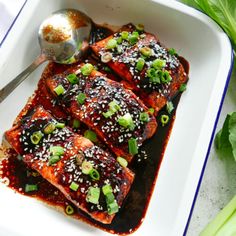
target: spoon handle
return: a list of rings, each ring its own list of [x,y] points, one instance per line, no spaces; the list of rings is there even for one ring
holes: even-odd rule
[[[14,89],[30,75],[38,66],[47,60],[46,56],[44,54],[40,54],[42,55],[39,55],[31,65],[30,65],[22,72],[10,82],[0,90],[0,104]]]

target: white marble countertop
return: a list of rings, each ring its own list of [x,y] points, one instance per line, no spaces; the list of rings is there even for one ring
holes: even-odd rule
[[[236,193],[236,163],[232,157],[226,156],[222,159],[219,158],[219,153],[216,152],[214,145],[212,145],[210,153],[204,174],[200,189],[197,198],[191,220],[188,229],[187,236],[197,236],[210,220],[211,221],[217,214],[231,199]],[[216,133],[222,126],[224,121],[227,114],[236,111],[236,65],[231,78],[218,123]]]

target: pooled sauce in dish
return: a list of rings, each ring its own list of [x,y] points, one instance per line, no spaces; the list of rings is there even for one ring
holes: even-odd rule
[[[66,209],[69,205],[73,208],[74,212],[71,217],[79,219],[106,231],[117,234],[126,234],[133,232],[139,227],[143,220],[151,197],[167,142],[174,122],[176,109],[181,95],[177,95],[172,101],[175,110],[169,115],[170,119],[169,123],[163,127],[159,119],[162,114],[168,114],[165,108],[160,111],[157,118],[158,122],[158,129],[154,136],[141,147],[138,156],[128,166],[135,174],[135,178],[129,193],[121,208],[110,225],[103,224],[96,221],[76,207],[69,201],[65,197],[60,191],[46,180],[41,177],[38,173],[28,168],[20,159],[15,152],[11,150],[6,154],[9,158],[3,159],[0,165],[0,171],[2,180],[7,180],[9,187],[22,194],[34,197],[66,213]],[[52,98],[44,85],[44,78],[50,75],[62,72],[72,65],[68,66],[56,64],[53,63],[43,75],[38,87],[33,98],[26,108],[27,109],[35,107],[40,104],[47,110],[57,119],[65,122],[71,127],[71,119],[60,108],[56,103],[52,101]],[[92,41],[96,41],[106,37],[113,32],[106,28],[100,27],[95,27],[92,36]],[[25,192],[25,188],[26,184],[37,184],[39,191]],[[187,60],[181,59],[185,68],[185,72],[189,72]],[[82,134],[84,130],[83,126],[77,131]],[[105,144],[102,144],[104,149]]]

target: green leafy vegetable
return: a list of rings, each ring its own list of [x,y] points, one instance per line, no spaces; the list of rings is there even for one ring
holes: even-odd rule
[[[200,10],[206,14],[218,23],[224,30],[230,38],[232,42],[234,49],[235,52],[236,48],[236,1],[234,0],[182,0],[182,2]]]

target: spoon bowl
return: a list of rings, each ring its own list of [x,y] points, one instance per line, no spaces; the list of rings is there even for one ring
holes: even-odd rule
[[[41,54],[36,58],[34,62],[30,65],[21,73],[4,87],[0,91],[0,103],[22,82],[36,69],[39,65],[48,60],[63,64],[69,64],[77,62],[82,56],[86,53],[89,46],[89,41],[91,33],[92,25],[92,21],[87,15],[80,11],[73,9],[64,9],[55,12],[50,16],[42,22],[39,28],[38,35],[39,44],[41,49]]]

